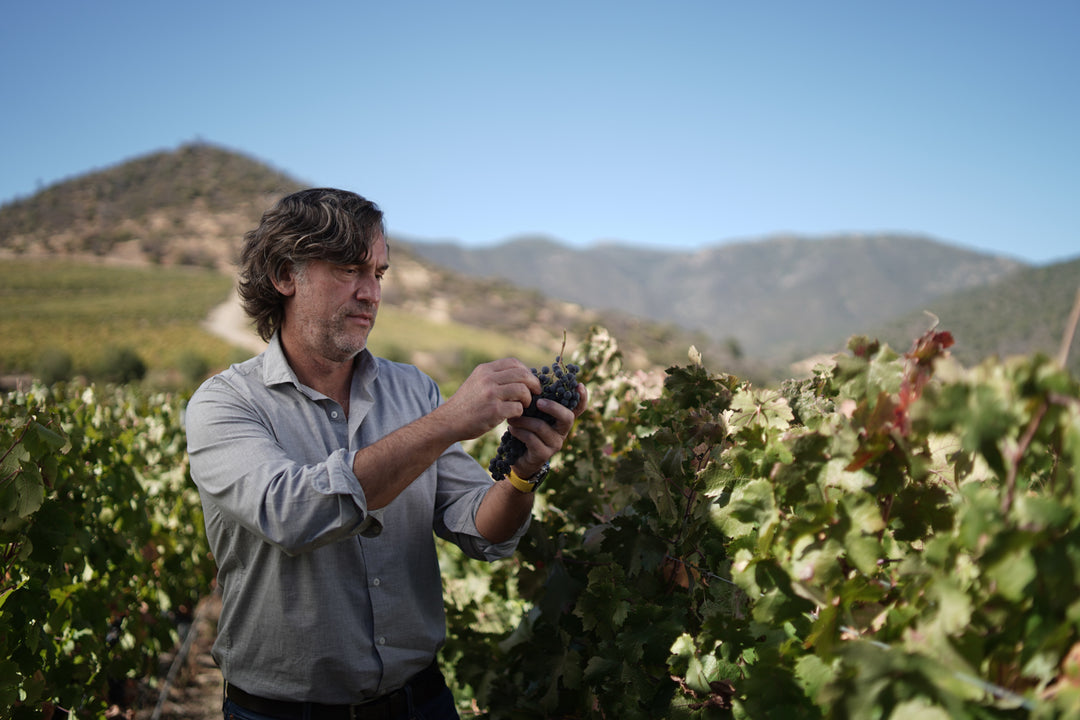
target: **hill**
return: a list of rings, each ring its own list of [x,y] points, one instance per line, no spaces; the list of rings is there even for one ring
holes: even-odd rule
[[[302,183],[244,155],[202,142],[143,156],[57,183],[35,194],[0,207],[0,258],[75,259],[110,264],[178,266],[200,266],[231,274],[243,234],[257,224],[262,212],[281,196],[303,187]],[[569,333],[569,347],[593,324],[606,326],[617,338],[630,366],[643,369],[685,361],[688,347],[694,343],[710,357],[709,339],[701,333],[616,312],[597,312],[501,281],[469,278],[412,255],[406,245],[390,237],[393,268],[384,287],[384,304],[392,307],[399,326],[395,334],[398,357],[430,368],[451,354],[482,362],[491,342],[475,343],[482,333],[500,334],[525,357],[547,358],[560,348],[564,329]],[[438,326],[447,330],[442,349],[433,350],[431,338]],[[410,330],[427,336],[412,344],[404,335]],[[422,345],[426,357],[419,357],[402,348]],[[25,361],[7,369],[9,373],[26,371]]]
[[[228,269],[243,233],[255,225],[262,213],[276,198],[303,187],[299,182],[250,157],[204,143],[195,143],[170,151],[156,152],[57,183],[33,195],[0,207],[0,249],[24,256],[61,256],[105,259],[115,262],[198,265]]]
[[[417,254],[449,268],[476,276],[513,277],[552,296],[598,309],[608,308],[701,331],[717,342],[735,344],[745,355],[788,362],[804,354],[842,347],[846,338],[951,292],[995,282],[1025,267],[1019,262],[962,249],[922,237],[898,235],[839,235],[819,238],[787,236],[718,245],[696,252],[669,252],[609,244],[575,250],[546,238],[520,238],[491,248],[467,249],[448,243],[414,243],[409,246]],[[532,269],[522,278],[520,266]]]
[[[952,352],[965,364],[974,364],[990,356],[1005,357],[1038,352],[1052,357],[1057,355],[1070,322],[1069,316],[1080,290],[1080,258],[1051,265],[1025,269],[988,284],[937,298],[927,303],[925,309],[939,319],[941,327],[953,333],[957,343]],[[926,329],[933,321],[923,312],[911,312],[891,320],[870,333],[897,348],[906,350],[911,339]],[[1080,334],[1073,337],[1066,363],[1073,374],[1080,376]]]

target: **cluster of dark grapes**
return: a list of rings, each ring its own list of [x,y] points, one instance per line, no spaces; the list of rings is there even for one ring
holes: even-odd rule
[[[577,377],[581,369],[575,363],[564,364],[560,354],[551,367],[545,366],[538,370],[533,367],[532,372],[540,381],[542,390],[540,395],[533,395],[531,405],[523,412],[526,417],[538,417],[553,425],[555,421],[549,414],[539,411],[536,406],[537,400],[541,398],[553,400],[568,408],[575,408],[580,400]],[[525,453],[526,445],[506,430],[502,436],[496,454],[491,460],[488,468],[494,480],[501,480],[509,475],[511,467]]]

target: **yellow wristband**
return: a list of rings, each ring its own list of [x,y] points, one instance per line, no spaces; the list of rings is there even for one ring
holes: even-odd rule
[[[508,479],[514,488],[524,493],[533,493],[536,487],[531,483],[524,479],[519,477],[513,469],[511,469],[508,476]]]

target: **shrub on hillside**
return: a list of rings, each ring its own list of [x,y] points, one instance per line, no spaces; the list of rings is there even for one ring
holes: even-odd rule
[[[125,347],[110,346],[105,348],[104,352],[96,370],[93,374],[97,378],[105,382],[122,383],[136,382],[145,378],[147,367],[145,362],[133,348]]]
[[[73,377],[74,364],[71,354],[58,348],[49,347],[42,351],[32,369],[33,374],[45,385],[51,385],[57,382],[67,380]]]

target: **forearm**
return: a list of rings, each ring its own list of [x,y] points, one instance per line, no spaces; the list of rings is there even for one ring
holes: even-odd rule
[[[478,437],[508,418],[520,416],[531,400],[532,392],[539,389],[539,382],[521,362],[510,358],[478,366],[451,398],[428,414],[358,452],[354,461],[354,472],[367,498],[368,509],[378,509],[390,503],[447,449],[456,442]]]
[[[432,464],[436,462],[441,454],[454,443],[461,439],[450,430],[452,425],[443,421],[441,408],[432,412],[393,432],[356,453],[353,462],[353,471],[363,490],[369,511],[379,509],[389,504]]]
[[[514,488],[509,481],[500,481],[493,484],[484,497],[477,511],[475,520],[476,528],[487,541],[494,543],[500,543],[510,539],[521,527],[528,518],[532,510],[535,496],[533,493],[524,493]]]

